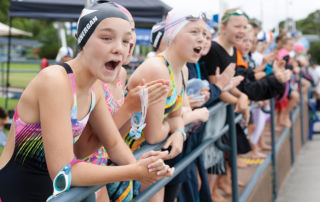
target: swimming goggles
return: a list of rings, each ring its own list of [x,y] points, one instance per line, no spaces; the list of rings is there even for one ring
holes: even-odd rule
[[[249,16],[243,11],[239,9],[238,9],[234,11],[226,14],[222,19],[222,21],[224,21],[231,17],[232,16],[239,16],[243,15],[244,16],[248,19],[249,19]]]
[[[136,140],[140,138],[141,136],[142,131],[145,127],[146,125],[145,120],[147,112],[148,104],[148,89],[146,88],[144,88],[140,90],[139,95],[140,93],[141,109],[143,111],[135,113],[131,118],[131,120],[130,120],[132,128],[130,129],[129,136],[134,139]]]
[[[201,12],[197,15],[189,15],[178,19],[166,25],[165,28],[166,30],[169,29],[174,26],[186,20],[191,21],[203,20],[207,23],[209,20],[204,12]]]
[[[72,176],[71,175],[71,167],[75,164],[79,162],[81,162],[83,161],[75,158],[71,161],[71,162],[67,164],[58,172],[53,181],[53,185],[54,191],[52,195],[46,200],[47,202],[70,189]]]

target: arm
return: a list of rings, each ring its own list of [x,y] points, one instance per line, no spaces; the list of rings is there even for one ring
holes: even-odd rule
[[[155,144],[160,142],[164,140],[168,135],[169,129],[168,125],[163,121],[163,117],[166,100],[169,92],[164,93],[158,101],[150,106],[148,108],[145,123],[146,121],[146,126],[144,129],[144,133],[146,141],[150,144]],[[158,80],[163,80],[168,81],[170,80],[168,71],[162,59],[154,57],[146,60],[143,64],[141,64],[131,77],[128,83],[129,89],[133,89],[134,87],[138,86],[142,79],[143,79],[147,82]]]
[[[65,73],[50,71],[50,73],[42,74],[36,89],[37,95],[37,101],[40,115],[40,119],[42,131],[42,138],[44,146],[46,162],[51,179],[53,179],[60,169],[74,158],[72,129],[70,117],[70,113],[73,103],[73,99],[70,82]],[[72,167],[72,186],[85,186],[127,180],[135,178],[142,180],[144,179],[143,174],[146,178],[153,179],[159,179],[159,175],[157,178],[155,173],[149,173],[147,166],[152,162],[158,158],[152,157],[130,165],[114,167],[104,166],[99,166],[89,163],[82,162],[77,164]],[[111,135],[106,135],[106,137],[114,138],[118,133]],[[111,124],[104,124],[106,125],[110,125],[109,128],[115,128],[115,126]],[[87,113],[86,109],[83,114]],[[107,118],[104,113],[103,117]],[[51,87],[55,85],[55,89]],[[98,126],[102,122],[106,120],[102,120]],[[130,157],[130,153],[126,153]],[[103,131],[107,133],[109,131]]]

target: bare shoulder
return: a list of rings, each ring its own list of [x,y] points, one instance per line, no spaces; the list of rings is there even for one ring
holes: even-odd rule
[[[170,76],[164,60],[162,58],[158,57],[151,57],[144,61],[134,72],[130,78],[128,82],[129,87],[138,85],[136,83],[140,83],[142,79],[146,82],[148,82],[161,79],[170,80]]]
[[[103,82],[99,80],[95,80],[97,81],[93,84],[92,88],[93,87],[95,93],[96,99],[97,104],[101,99],[104,101],[104,93],[103,86]]]
[[[70,91],[71,89],[70,80],[64,68],[58,65],[53,65],[39,72],[39,73],[35,78],[30,84],[30,87],[35,88],[39,93],[44,94],[51,92],[54,93],[58,92],[59,94],[65,92]]]

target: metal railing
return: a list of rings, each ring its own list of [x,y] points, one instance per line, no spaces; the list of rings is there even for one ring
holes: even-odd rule
[[[201,144],[196,147],[193,151],[186,156],[175,165],[175,171],[172,177],[161,179],[149,187],[132,200],[133,202],[146,201],[167,184],[185,168],[202,154],[204,150],[214,143],[224,134],[229,131],[230,140],[228,145],[222,145],[225,151],[229,152],[229,156],[231,164],[232,184],[232,201],[235,202],[241,201],[245,202],[249,197],[263,172],[264,172],[271,163],[273,168],[272,174],[273,178],[273,187],[272,196],[273,200],[277,199],[278,188],[277,165],[276,155],[282,144],[289,133],[290,133],[291,160],[292,165],[294,162],[294,129],[293,131],[294,124],[289,128],[285,128],[277,142],[276,143],[274,98],[270,100],[271,128],[271,144],[272,148],[271,152],[264,161],[257,169],[244,189],[240,197],[238,193],[237,162],[237,147],[235,125],[237,123],[241,120],[242,116],[240,115],[234,116],[234,106],[221,102],[210,108],[209,107],[210,117],[226,106],[227,107],[228,123],[219,132],[217,136],[204,139]],[[106,185],[96,185],[98,186],[84,187],[72,187],[69,191],[62,194],[51,200],[49,202],[70,201],[83,201],[88,202],[95,201],[94,192]],[[291,114],[291,118],[293,124],[299,114],[300,114],[301,124],[301,141],[304,145],[303,106],[303,98],[301,93],[300,95],[300,104]],[[135,157],[137,158],[144,153],[151,150],[160,150],[164,142],[153,145],[147,145],[134,152]]]

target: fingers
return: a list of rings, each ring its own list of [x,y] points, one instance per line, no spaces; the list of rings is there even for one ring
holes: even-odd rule
[[[159,159],[160,157],[160,153],[162,152],[158,151],[154,151],[153,150],[149,151],[143,154],[140,158],[141,159],[145,159],[150,157],[155,156]]]
[[[144,86],[145,84],[145,79],[143,79],[141,80],[139,85]]]
[[[165,149],[169,149],[167,148],[171,145],[172,141],[172,138],[169,137],[166,141],[162,148]]]
[[[220,75],[220,67],[217,67],[216,70],[216,74],[215,75],[216,77]]]
[[[149,172],[159,171],[163,169],[164,169],[165,165],[163,160],[162,159],[158,159],[158,160],[148,165]]]
[[[170,167],[167,165],[165,165],[164,168],[156,172],[157,175],[160,176],[167,176],[168,174],[169,172],[170,174]]]

